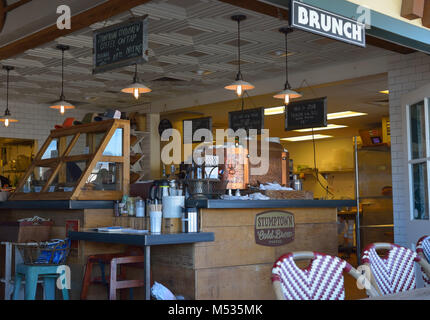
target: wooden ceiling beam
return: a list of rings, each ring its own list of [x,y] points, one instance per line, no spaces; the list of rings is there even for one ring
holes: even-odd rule
[[[237,7],[253,11],[287,21],[289,20],[289,15],[288,10],[282,9],[281,8],[264,3],[257,0],[218,0],[221,2],[227,3]]]
[[[263,14],[283,20],[288,21],[289,17],[288,10],[283,9],[261,2],[257,0],[218,0],[221,2],[227,3],[241,8],[253,11],[258,13]],[[371,45],[387,50],[403,54],[409,54],[417,51],[403,46],[402,46],[377,38],[373,36],[367,35],[366,38],[366,42]]]
[[[71,17],[71,29],[58,29],[56,24],[52,25],[32,34],[0,48],[0,60],[7,59],[29,50],[50,42],[56,39],[67,35],[90,26],[91,25],[98,22],[103,21],[121,13],[129,10],[137,6],[147,3],[152,0],[109,0],[109,1]]]

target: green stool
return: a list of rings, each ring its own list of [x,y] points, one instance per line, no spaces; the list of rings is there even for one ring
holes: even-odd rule
[[[24,300],[35,300],[38,277],[42,277],[43,279],[46,300],[55,300],[55,292],[56,282],[57,278],[61,275],[58,270],[61,265],[32,265],[18,264],[16,268],[15,275],[15,283],[13,296],[13,300],[19,300],[19,293],[23,276],[25,277],[25,289]],[[62,292],[63,296],[63,300],[69,300],[69,296],[67,288],[63,284]]]

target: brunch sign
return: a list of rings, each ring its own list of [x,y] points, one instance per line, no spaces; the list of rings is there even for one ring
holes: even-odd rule
[[[289,243],[294,241],[295,231],[295,225],[294,216],[292,213],[284,211],[269,211],[257,214],[255,220],[255,240],[257,244],[265,246],[281,246]]]
[[[352,19],[341,16],[300,2],[295,0],[291,0],[291,25],[296,28],[317,34],[362,47],[366,47],[365,29],[365,25]]]

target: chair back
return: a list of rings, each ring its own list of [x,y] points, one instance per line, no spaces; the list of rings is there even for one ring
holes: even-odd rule
[[[429,264],[430,262],[430,236],[422,236],[418,241],[416,247],[416,252],[422,257],[426,259]],[[421,266],[422,275],[424,282],[425,286],[430,286],[430,274]]]
[[[416,285],[414,263],[420,261],[420,258],[417,253],[407,248],[399,246],[395,244],[387,243],[374,243],[369,245],[364,249],[362,257],[362,262],[369,265],[373,277],[373,281],[375,285],[379,290],[382,295],[393,294],[410,290],[415,289]],[[384,257],[380,257],[377,252],[379,250],[389,250],[387,255]]]
[[[280,289],[277,293],[278,299],[293,300],[345,300],[345,293],[343,272],[349,272],[352,266],[340,258],[316,252],[297,252],[286,254],[280,257],[275,263],[272,270],[272,282],[279,284]],[[304,260],[311,259],[311,262],[307,268],[301,269],[296,265],[295,260]]]

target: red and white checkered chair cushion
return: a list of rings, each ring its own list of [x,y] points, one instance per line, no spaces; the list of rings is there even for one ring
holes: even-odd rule
[[[272,270],[272,281],[279,281],[284,295],[287,300],[345,300],[345,294],[343,272],[350,272],[351,266],[347,262],[339,258],[315,252],[314,258],[306,269],[300,269],[296,264],[293,258],[293,253],[286,254],[279,258],[275,263]]]
[[[418,240],[416,248],[417,253],[423,253],[428,263],[429,262],[430,264],[430,236],[424,236]],[[423,269],[422,267],[421,269],[423,278],[425,285],[426,286],[430,286],[430,279]]]
[[[363,250],[362,262],[369,264],[377,285],[383,295],[389,294],[393,294],[410,290],[415,289],[416,285],[414,262],[421,261],[417,253],[407,248],[392,244],[392,248],[386,257],[381,258],[376,251],[374,244],[371,244]]]

